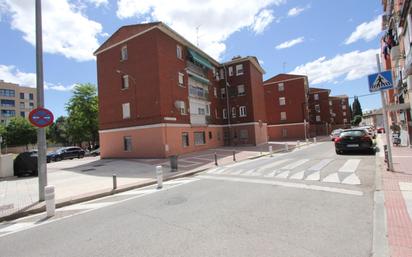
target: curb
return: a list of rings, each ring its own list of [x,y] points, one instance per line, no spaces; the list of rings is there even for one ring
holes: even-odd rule
[[[382,185],[382,169],[384,169],[379,155],[376,155],[375,160],[376,171],[375,174],[375,186],[374,197],[373,220],[373,230],[372,253],[371,257],[389,257],[389,249],[386,218],[385,202],[384,193]]]

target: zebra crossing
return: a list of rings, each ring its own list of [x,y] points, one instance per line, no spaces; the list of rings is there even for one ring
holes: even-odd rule
[[[205,173],[212,175],[224,175],[246,177],[257,177],[288,180],[313,182],[330,183],[352,185],[361,185],[361,181],[356,172],[361,163],[361,159],[334,159],[330,158],[313,160],[315,159],[300,159],[287,158],[283,159],[279,159],[267,162],[260,165],[253,165],[256,167],[251,167],[247,165],[225,166],[215,168],[208,171]]]

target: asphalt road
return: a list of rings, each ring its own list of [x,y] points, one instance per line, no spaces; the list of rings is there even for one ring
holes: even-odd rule
[[[193,178],[191,182],[136,198],[112,204],[83,213],[17,231],[0,237],[0,256],[54,256],[189,256],[268,256],[297,257],[301,256],[354,257],[370,256],[372,247],[373,213],[373,197],[375,165],[375,156],[354,154],[337,156],[331,142],[317,144],[301,150],[273,157],[266,157],[204,172]],[[111,200],[100,199],[100,203]]]

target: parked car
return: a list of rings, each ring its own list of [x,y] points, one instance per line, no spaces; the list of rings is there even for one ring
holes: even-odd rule
[[[384,127],[381,127],[377,128],[377,133],[385,133],[385,131]]]
[[[337,154],[340,154],[351,151],[367,151],[373,154],[375,153],[375,146],[372,138],[369,133],[366,129],[357,128],[359,129],[352,129],[344,130],[336,140],[335,138],[335,150]]]
[[[32,150],[30,151],[29,151],[18,154],[13,163],[14,175],[19,177],[22,176],[37,176],[38,174],[38,170],[37,163],[38,157],[37,150]]]
[[[65,159],[82,158],[85,156],[85,151],[79,147],[73,147],[75,146],[71,147],[66,147],[58,149],[56,151],[48,153],[47,158],[48,162],[53,161],[60,161]]]
[[[333,141],[337,138],[338,138],[340,134],[343,130],[344,129],[335,129],[335,131],[334,129],[330,135],[331,141]]]
[[[90,155],[93,156],[99,156],[100,154],[100,148],[97,148],[97,149],[90,151]]]
[[[366,129],[369,135],[374,139],[376,138],[375,129],[374,131],[373,127],[369,126],[365,126],[363,127],[359,127],[359,129]]]

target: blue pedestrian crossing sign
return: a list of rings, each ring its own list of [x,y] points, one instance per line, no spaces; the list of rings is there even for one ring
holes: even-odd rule
[[[393,88],[392,71],[385,71],[378,73],[372,74],[368,76],[369,87],[369,91],[372,92],[381,91],[390,89],[394,89]]]

